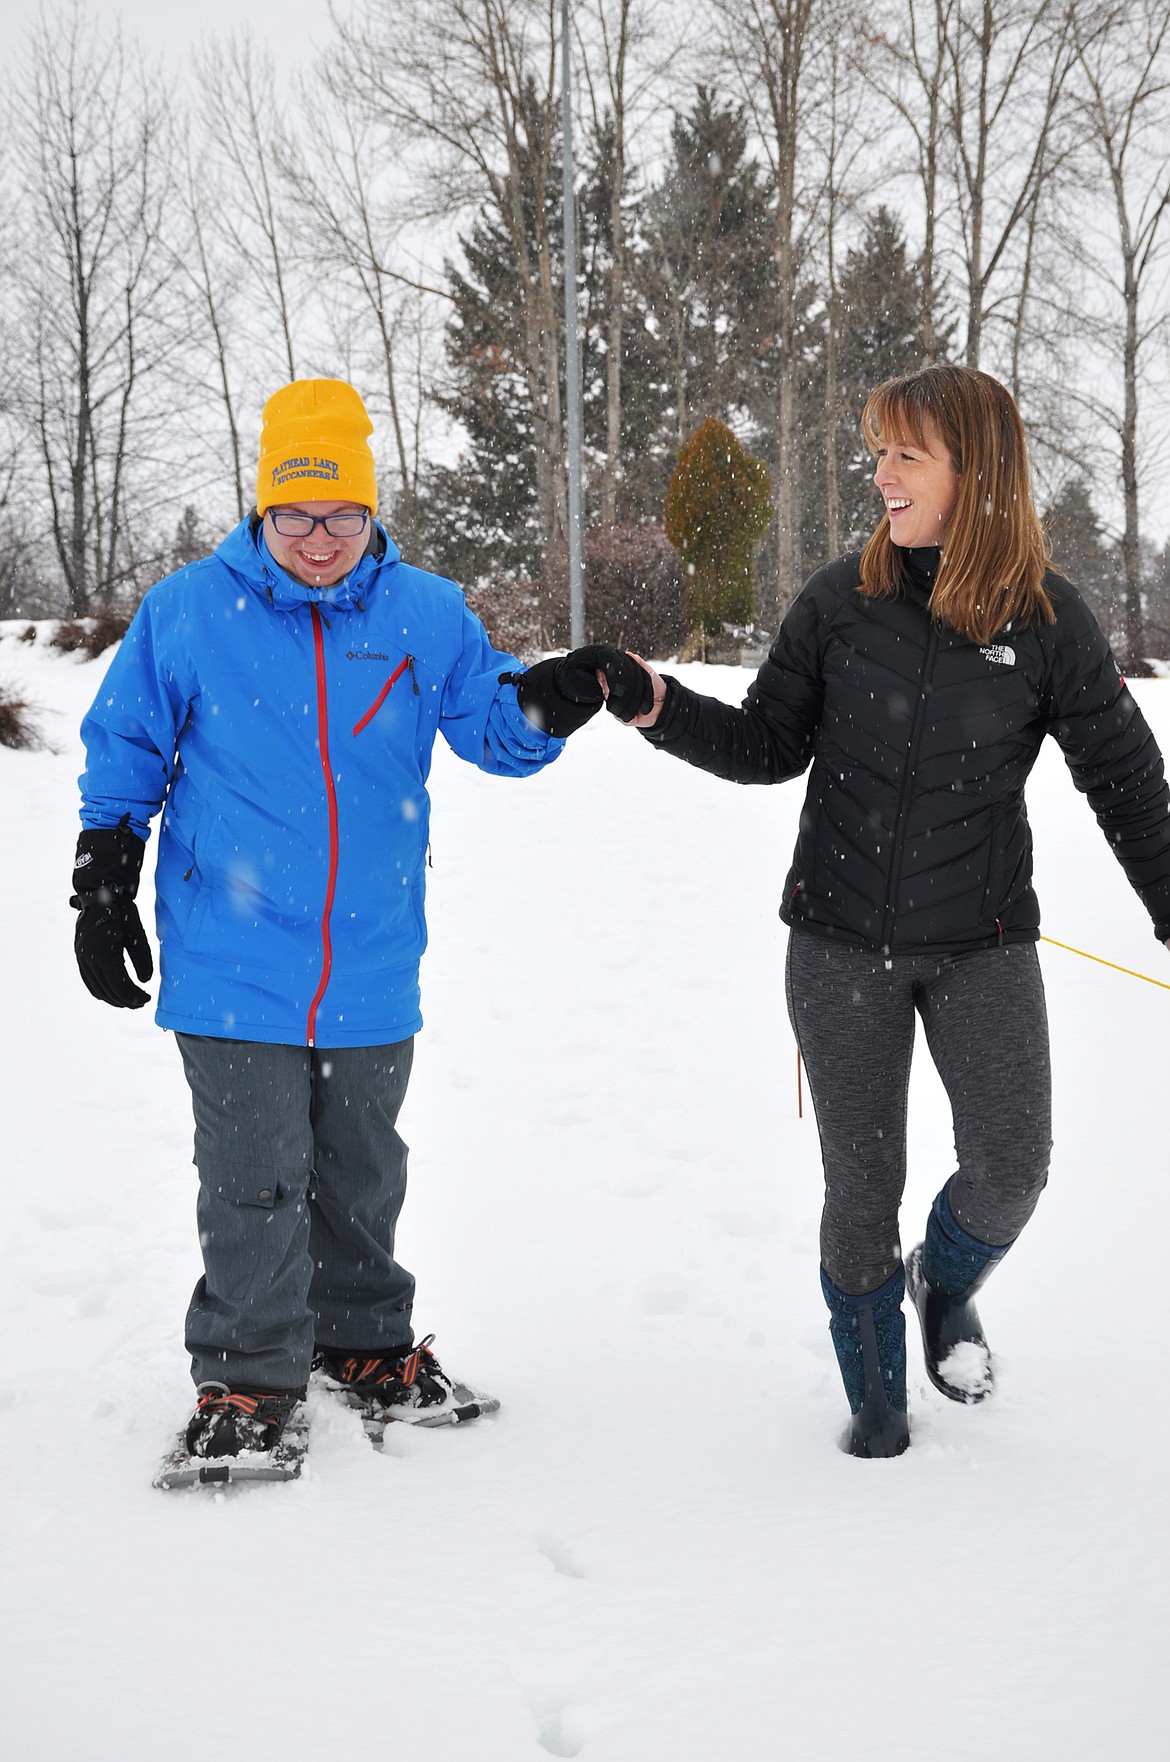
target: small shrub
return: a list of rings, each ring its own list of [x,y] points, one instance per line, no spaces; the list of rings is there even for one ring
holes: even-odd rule
[[[82,652],[95,659],[123,637],[131,621],[132,614],[104,604],[90,619],[73,619],[62,621],[50,639],[50,646],[64,653]]]
[[[89,634],[83,622],[75,618],[60,622],[49,640],[49,646],[63,653],[71,653],[81,651],[88,641]]]
[[[35,717],[34,708],[11,686],[0,684],[0,746],[18,750],[42,750],[46,744]]]
[[[648,522],[640,525],[619,524],[591,529],[585,538],[585,641],[609,643],[641,654],[648,659],[677,653],[686,633],[684,577],[681,560],[660,525]],[[571,637],[567,546],[549,547],[539,590],[541,650],[569,647]]]
[[[94,659],[123,638],[132,620],[132,613],[118,610],[110,606],[103,606],[97,611],[88,640],[84,646],[89,656]]]
[[[482,621],[494,646],[523,659],[533,658],[543,652],[548,645],[544,638],[536,590],[532,582],[503,570],[466,589],[467,602],[472,610]]]
[[[654,659],[677,653],[686,633],[684,576],[681,561],[661,525],[616,525],[595,530],[586,537],[585,605],[587,641],[609,643]]]

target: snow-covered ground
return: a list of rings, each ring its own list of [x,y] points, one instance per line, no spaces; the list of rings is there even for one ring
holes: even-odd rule
[[[2,1056],[6,1158],[2,1484],[5,1753],[21,1762],[152,1762],[175,1755],[289,1762],[542,1762],[776,1762],[1142,1762],[1168,1754],[1167,1454],[1170,992],[1043,945],[1054,1041],[1057,1149],[1047,1196],[981,1305],[1000,1364],[999,1392],[981,1409],[956,1408],[928,1387],[911,1340],[912,1451],[893,1463],[857,1463],[834,1448],[845,1410],[817,1284],[818,1153],[812,1118],[797,1119],[795,1055],[781,1000],[784,935],[775,914],[803,788],[737,790],[672,763],[602,716],[549,773],[523,784],[489,779],[437,753],[424,1030],[403,1129],[414,1151],[399,1248],[420,1281],[416,1320],[455,1372],[501,1396],[502,1413],[461,1432],[400,1432],[379,1457],[348,1413],[314,1404],[310,1471],[299,1484],[210,1496],[152,1491],[157,1456],[191,1403],[180,1322],[198,1267],[187,1098],[176,1049],[149,1019],[92,1002],[74,972],[68,880],[75,830],[76,727],[105,666],[19,643],[4,627],[0,676],[43,705],[53,753],[0,752],[4,871]],[[1169,982],[1170,964],[1050,742],[1029,792],[1047,934]],[[924,1056],[916,1065],[904,1240],[915,1241],[953,1154],[943,1095]],[[1135,691],[1170,750],[1170,680]],[[688,681],[737,701],[748,675],[694,667]]]

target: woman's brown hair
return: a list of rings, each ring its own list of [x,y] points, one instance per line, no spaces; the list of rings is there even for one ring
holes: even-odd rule
[[[933,426],[959,476],[955,505],[946,531],[930,604],[932,613],[976,643],[986,643],[1010,623],[1027,624],[1040,617],[1051,623],[1055,615],[1042,579],[1051,557],[1032,499],[1025,433],[1018,409],[1004,385],[981,371],[951,364],[937,364],[883,383],[869,396],[862,415],[862,434],[871,452],[900,440],[925,450],[928,425]],[[888,515],[884,517],[862,551],[860,593],[879,598],[896,592],[901,580],[901,556],[891,537]]]

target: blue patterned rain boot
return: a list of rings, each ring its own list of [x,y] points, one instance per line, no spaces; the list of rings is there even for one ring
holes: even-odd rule
[[[932,1206],[923,1243],[912,1250],[906,1261],[906,1281],[921,1322],[927,1375],[936,1388],[953,1401],[971,1404],[984,1400],[995,1384],[992,1361],[973,1298],[1012,1245],[992,1245],[968,1234],[955,1219],[944,1187]]]
[[[876,1291],[858,1297],[841,1292],[821,1269],[822,1290],[830,1312],[830,1331],[852,1416],[850,1426],[839,1441],[843,1452],[862,1458],[884,1458],[900,1455],[910,1444],[906,1394],[905,1322],[901,1306],[906,1288],[902,1267]]]

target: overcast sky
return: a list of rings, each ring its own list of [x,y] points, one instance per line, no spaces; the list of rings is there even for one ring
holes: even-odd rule
[[[148,54],[162,54],[175,61],[207,38],[225,38],[247,25],[258,43],[272,51],[282,67],[289,67],[304,57],[313,44],[330,34],[327,0],[82,0],[81,11],[95,20],[112,23],[121,18],[128,35],[137,35]],[[42,7],[41,0],[2,0],[0,7],[0,38],[9,54],[42,9],[52,14],[54,6]]]

